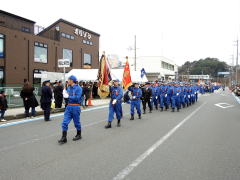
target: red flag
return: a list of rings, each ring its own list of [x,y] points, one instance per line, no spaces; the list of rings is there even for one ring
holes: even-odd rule
[[[124,69],[123,76],[123,80],[122,81],[124,89],[127,90],[130,85],[131,87],[132,83],[131,78],[130,69],[128,61],[128,57],[126,57],[126,63]]]
[[[110,71],[105,55],[102,55],[101,59],[100,60],[100,65],[98,75],[98,95],[101,97],[99,98],[104,98],[108,96],[109,94],[109,81],[111,80]]]

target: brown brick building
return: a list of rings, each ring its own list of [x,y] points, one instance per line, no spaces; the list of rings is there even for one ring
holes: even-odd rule
[[[91,68],[98,68],[99,62],[99,39],[100,35],[94,32],[62,19],[60,19],[48,27],[44,29],[35,35],[34,30],[36,27],[35,22],[15,15],[4,11],[0,11],[0,83],[13,84],[22,84],[23,80],[27,79],[32,83],[39,83],[39,75],[42,71],[55,72],[60,72],[64,71],[57,66],[58,59],[70,59],[71,64],[71,68],[67,68],[67,73],[70,69]]]

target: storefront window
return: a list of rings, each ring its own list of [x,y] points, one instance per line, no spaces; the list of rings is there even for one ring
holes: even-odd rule
[[[47,44],[39,43],[40,42],[35,42],[34,51],[34,62],[43,63],[47,63],[48,61],[48,48]]]
[[[4,36],[3,34],[0,34],[0,58],[3,58],[5,56],[4,53],[4,39],[5,41]]]
[[[68,49],[63,49],[63,59],[69,59],[70,63],[70,66],[72,66],[73,58],[73,54],[72,50]]]

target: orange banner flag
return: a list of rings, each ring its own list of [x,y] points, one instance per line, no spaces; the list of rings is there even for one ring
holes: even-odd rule
[[[124,69],[123,76],[122,85],[123,83],[123,87],[126,91],[128,88],[128,87],[132,85],[131,77],[129,64],[128,59],[128,57],[126,57],[126,63]]]

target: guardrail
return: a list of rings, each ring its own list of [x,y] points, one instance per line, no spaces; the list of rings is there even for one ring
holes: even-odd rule
[[[22,88],[23,87],[0,87],[0,91],[4,90],[8,101],[8,104],[9,108],[23,107],[23,101],[20,95]],[[39,102],[40,98],[40,87],[35,87],[35,89],[34,93],[36,97],[36,98]]]

